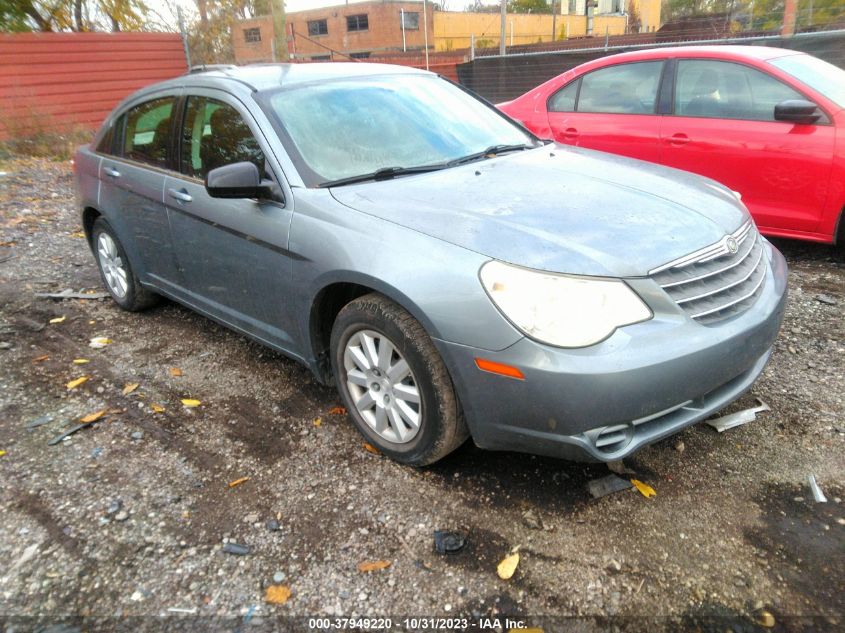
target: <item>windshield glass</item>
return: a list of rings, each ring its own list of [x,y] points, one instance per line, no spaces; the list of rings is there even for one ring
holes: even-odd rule
[[[770,60],[771,64],[783,70],[833,101],[839,106],[845,108],[845,70],[810,55],[794,55]]]
[[[452,84],[435,76],[407,74],[345,79],[284,89],[268,94],[261,99],[284,131],[298,154],[305,180],[311,185],[368,174],[384,168],[406,168],[438,164],[464,157],[496,145],[534,145],[533,137],[480,101]]]

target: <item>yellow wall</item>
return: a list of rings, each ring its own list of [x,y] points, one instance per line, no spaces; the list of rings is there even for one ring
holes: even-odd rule
[[[434,12],[434,45],[436,51],[445,51],[469,48],[471,33],[475,35],[476,47],[498,47],[500,36],[500,13],[487,13]],[[521,45],[552,41],[553,15],[507,14],[507,23],[506,45]],[[564,39],[568,37],[584,36],[586,32],[586,18],[582,16],[564,16],[557,16],[556,25],[556,39]],[[625,16],[595,16],[593,22],[593,35],[598,36],[623,34],[625,30]],[[511,39],[511,23],[513,34]]]
[[[661,0],[631,0],[633,5],[637,8],[643,27],[649,31],[655,31],[659,29],[662,24],[661,19]]]

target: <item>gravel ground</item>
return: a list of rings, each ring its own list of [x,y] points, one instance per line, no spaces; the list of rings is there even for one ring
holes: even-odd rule
[[[135,627],[203,629],[215,624],[309,630],[303,615],[393,617],[393,629],[423,629],[401,621],[403,616],[469,617],[469,630],[506,630],[505,615],[547,630],[756,630],[773,623],[776,630],[842,630],[845,613],[845,361],[845,258],[830,247],[778,241],[790,261],[790,302],[772,361],[752,391],[730,409],[739,410],[761,398],[772,407],[754,422],[721,434],[702,424],[641,452],[626,465],[657,491],[650,499],[632,489],[592,500],[586,483],[608,474],[608,467],[479,450],[470,443],[436,466],[416,471],[370,452],[343,413],[334,390],[320,386],[304,368],[171,302],[141,314],[125,314],[109,300],[55,300],[35,298],[36,292],[101,288],[93,258],[80,235],[69,164],[17,158],[0,166],[0,390],[0,626],[15,631],[34,626],[35,618],[103,618],[107,629],[123,617]],[[434,529],[462,530],[468,538],[461,552],[444,557],[433,550]],[[496,564],[518,545],[522,561],[512,579],[499,580]],[[89,413],[105,410],[105,416],[62,442],[48,443]],[[829,502],[815,504],[807,482],[814,473]],[[292,592],[283,605],[266,601],[271,585]],[[360,562],[388,561],[389,567],[362,573]],[[243,557],[223,551],[231,543],[249,546]],[[113,341],[100,350],[88,346],[99,335]],[[90,379],[73,390],[65,385],[81,375]],[[185,397],[202,402],[193,409],[181,405]]]

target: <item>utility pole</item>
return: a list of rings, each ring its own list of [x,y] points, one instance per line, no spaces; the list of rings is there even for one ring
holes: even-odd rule
[[[552,14],[553,18],[552,25],[552,41],[554,42],[556,39],[556,14],[557,16],[556,7],[556,0],[552,0]]]
[[[423,9],[424,31],[424,38],[425,56],[426,70],[429,70],[429,45],[428,40],[427,17],[427,5],[426,0],[423,0]]]
[[[188,69],[190,72],[191,66],[191,61],[188,38],[184,23],[183,15],[181,7],[177,5],[177,12],[178,24],[181,36]]]
[[[501,22],[500,29],[500,41],[499,54],[503,56],[506,54],[506,45],[505,41],[506,35],[506,27],[507,5],[507,0],[501,0],[500,7]]]

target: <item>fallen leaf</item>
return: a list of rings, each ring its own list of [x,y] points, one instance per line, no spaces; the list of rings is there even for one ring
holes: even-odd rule
[[[346,415],[347,411],[345,407],[337,406],[330,409],[329,412],[330,415]]]
[[[156,413],[161,413],[165,412],[165,408],[163,406],[156,404],[151,404],[150,406],[153,412]]]
[[[169,369],[171,376],[175,377],[179,377],[183,375],[183,373],[181,369],[177,367],[174,367]]]
[[[105,337],[96,337],[91,339],[89,343],[89,347],[96,349],[100,349],[112,343],[112,340]]]
[[[319,427],[321,426],[322,422],[322,418],[318,417],[313,422],[314,426]]]
[[[284,585],[271,585],[267,587],[265,599],[267,603],[281,605],[287,602],[291,595],[291,591],[289,587]]]
[[[107,410],[100,410],[93,413],[87,415],[81,418],[79,422],[86,423],[91,423],[96,421],[103,417],[107,412]]]
[[[514,551],[500,562],[497,567],[497,572],[499,577],[504,580],[510,579],[514,574],[519,563],[520,559],[518,551]]]
[[[769,612],[765,610],[759,610],[755,615],[755,619],[756,623],[765,628],[773,628],[776,623],[774,616]]]
[[[372,445],[368,443],[364,443],[364,449],[369,452],[377,455],[381,453],[380,452],[377,448]]]
[[[227,485],[231,488],[233,488],[242,484],[251,479],[248,476],[246,477],[242,477],[233,481],[232,481]]]
[[[89,325],[93,325],[97,322],[94,320],[90,320],[88,321]]]
[[[6,451],[4,450],[0,450],[0,457],[4,456],[6,455]]]
[[[90,360],[89,359],[81,358],[80,358],[72,360],[73,364],[78,365],[86,364],[90,362]]]
[[[68,382],[66,386],[68,390],[72,390],[89,380],[89,376],[83,376]]]
[[[362,562],[358,564],[358,570],[363,573],[364,572],[370,572],[385,569],[391,566],[391,561],[385,560],[380,560],[376,561],[368,561]]]
[[[184,406],[188,408],[193,408],[197,407],[201,405],[201,401],[194,399],[182,399],[181,401]]]
[[[636,479],[631,479],[631,482],[637,489],[642,495],[648,498],[656,495],[656,491],[650,486]]]
[[[63,322],[66,320],[66,316],[61,316],[63,317],[59,317],[48,320],[50,324],[58,324]]]
[[[122,393],[124,396],[128,395],[135,391],[139,386],[140,383],[127,383],[124,388],[123,387]]]
[[[79,238],[83,238],[83,240],[86,236],[84,232],[82,231],[78,231],[76,232],[70,233],[71,238],[72,237]]]
[[[49,355],[44,354],[46,355],[39,356],[35,358],[33,358],[31,362],[36,363],[45,361],[49,359]]]

